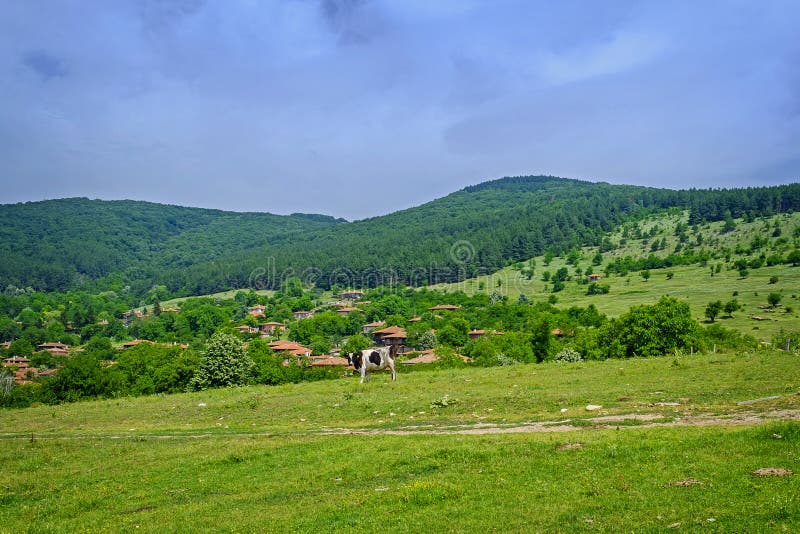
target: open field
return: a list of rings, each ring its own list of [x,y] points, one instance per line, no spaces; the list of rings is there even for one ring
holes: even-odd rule
[[[216,299],[233,299],[240,290],[230,290],[201,296],[206,297]],[[190,297],[181,297],[173,299],[167,300],[160,303],[162,308],[169,308],[178,306],[181,302]],[[254,292],[260,295],[271,296],[275,292],[272,290],[254,290]],[[152,309],[152,306],[139,306],[136,310],[141,311],[145,308]]]
[[[567,267],[570,274],[574,276],[575,267],[567,264],[564,257],[555,257],[546,267],[543,255],[535,258],[535,274],[530,281],[517,269],[507,267],[496,272],[457,283],[432,285],[431,289],[446,291],[463,291],[470,295],[482,292],[488,294],[496,292],[515,302],[522,293],[532,300],[546,300],[555,294],[558,307],[595,305],[600,311],[612,317],[618,316],[636,305],[655,303],[661,297],[667,295],[689,303],[694,318],[702,322],[706,320],[704,310],[708,303],[717,300],[724,302],[736,298],[743,307],[731,317],[719,316],[716,320],[722,325],[752,336],[761,341],[769,341],[781,330],[800,331],[800,268],[783,265],[750,269],[747,277],[742,278],[737,270],[727,269],[723,258],[709,260],[708,265],[679,266],[652,270],[648,281],[636,271],[623,276],[613,275],[601,279],[600,283],[609,285],[609,293],[601,295],[586,295],[587,286],[572,281],[567,283],[564,290],[554,294],[549,291],[550,285],[541,280],[545,270],[554,273],[560,268]],[[759,220],[747,223],[738,220],[736,230],[727,234],[719,234],[722,223],[708,223],[700,227],[697,232],[709,250],[735,249],[737,245],[747,246],[756,236],[770,236],[776,221],[783,225],[786,234],[793,235],[800,224],[800,213],[776,216],[766,221]],[[645,232],[655,225],[663,230],[658,236],[666,239],[668,252],[677,245],[677,239],[671,231],[679,221],[687,217],[673,214],[651,218],[640,223]],[[603,265],[593,267],[595,272],[602,273],[604,265],[620,257],[647,257],[650,249],[639,240],[629,239],[625,246],[604,254]],[[589,266],[597,248],[586,247],[581,250],[582,258],[578,264],[583,270]],[[774,311],[761,309],[767,305],[767,295],[773,292],[781,294],[781,306]],[[619,230],[611,235],[613,242],[620,242],[621,236]],[[723,265],[720,271],[711,276],[711,266]],[[753,320],[751,316],[759,316],[766,320]],[[774,276],[778,282],[770,283]],[[665,255],[663,250],[655,255]]]
[[[394,384],[382,373],[363,386],[351,379],[271,387],[254,387],[187,394],[79,403],[0,412],[0,461],[5,469],[0,491],[0,531],[114,531],[137,527],[146,531],[406,531],[648,531],[675,528],[681,531],[796,531],[800,526],[798,475],[760,478],[750,473],[767,466],[800,472],[800,371],[796,354],[762,350],[756,353],[631,360],[401,373]],[[603,407],[587,412],[587,403]]]

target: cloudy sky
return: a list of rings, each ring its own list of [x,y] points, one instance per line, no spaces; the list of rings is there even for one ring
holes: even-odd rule
[[[765,185],[800,181],[800,1],[717,1],[349,0],[9,0],[0,2],[0,203],[78,196],[109,199],[134,199],[241,211],[318,212],[355,219],[416,205],[474,183],[509,175],[547,174],[591,180],[678,188]]]

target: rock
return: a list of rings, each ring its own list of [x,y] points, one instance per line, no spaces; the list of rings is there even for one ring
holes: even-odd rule
[[[602,407],[603,406],[590,404],[585,407],[586,411],[593,411],[600,410]]]

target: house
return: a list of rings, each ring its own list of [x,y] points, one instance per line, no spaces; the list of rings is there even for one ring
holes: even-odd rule
[[[298,359],[303,357],[310,358],[312,350],[295,342],[283,340],[278,341],[274,341],[269,344],[273,351],[284,355],[283,366],[289,366],[291,362],[292,358]]]
[[[388,327],[378,330],[374,330],[371,332],[374,340],[377,344],[385,346],[396,346],[399,354],[405,351],[405,344],[407,337],[405,329],[395,326]]]
[[[1,343],[0,344],[0,348],[2,348],[6,350],[10,349],[11,342],[9,341]]]
[[[473,340],[483,336],[487,334],[486,330],[480,329],[474,329],[468,333],[469,339]],[[493,330],[488,334],[495,335],[504,335],[504,332],[495,330]]]
[[[135,340],[123,343],[122,345],[122,349],[125,349],[133,347],[143,343],[153,344],[153,342],[148,340],[136,339]]]
[[[282,352],[290,354],[294,356],[302,356],[309,357],[312,350],[298,343],[290,341],[281,340],[269,343],[270,348],[276,352]]]
[[[599,274],[595,273],[591,274],[590,273],[587,277],[588,281],[592,282],[596,282],[600,280],[603,277]]]
[[[476,339],[485,335],[485,330],[479,329],[474,329],[468,333],[469,339],[472,340]]]
[[[460,309],[460,306],[453,305],[447,304],[440,304],[442,305],[437,305],[429,308],[429,310],[434,311],[450,311]]]
[[[337,310],[336,311],[337,314],[341,316],[348,316],[351,312],[362,311],[357,308],[353,307],[349,307],[345,306],[346,307],[341,307]]]
[[[419,322],[423,319],[421,317],[417,316],[411,318],[407,321],[410,323],[414,323]]]
[[[441,359],[435,353],[435,349],[429,349],[420,352],[418,356],[399,362],[405,365],[426,364],[433,363]],[[463,355],[457,354],[465,363],[472,363],[473,359]]]
[[[560,329],[556,328],[551,331],[551,334],[554,336],[559,337],[564,335],[564,331]]]
[[[385,326],[385,322],[383,321],[377,321],[375,322],[369,323],[364,325],[362,329],[364,335],[365,334],[366,335],[371,333],[371,332],[377,328]]]
[[[70,346],[62,343],[54,342],[49,343],[42,343],[36,347],[41,351],[45,351],[49,352],[52,356],[68,356]]]
[[[2,360],[3,367],[15,366],[19,368],[27,368],[30,362],[30,359],[20,356],[13,356]]]
[[[244,334],[259,333],[259,328],[257,327],[246,325],[242,325],[235,327],[238,332]]]
[[[298,310],[298,311],[293,312],[293,316],[296,320],[307,319],[313,317],[314,313],[313,311],[302,310]]]
[[[286,329],[286,324],[279,322],[269,322],[258,325],[262,336],[267,336],[275,334]]]
[[[340,366],[345,367],[350,364],[346,358],[329,355],[323,355],[319,356],[311,356],[311,366]]]
[[[262,305],[256,305],[248,308],[248,315],[255,317],[264,317],[265,315],[266,307]]]
[[[357,300],[363,297],[365,291],[357,290],[347,290],[340,293],[340,298],[344,300]]]
[[[29,366],[30,360],[27,358],[19,356],[14,356],[3,360],[2,367],[14,367],[13,374],[13,381],[17,384],[27,384],[31,383],[30,378],[37,376],[38,370],[39,369]]]

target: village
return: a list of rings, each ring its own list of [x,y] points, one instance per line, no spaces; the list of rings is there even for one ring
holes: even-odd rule
[[[239,334],[247,346],[247,340],[257,338],[268,341],[268,346],[277,355],[283,356],[282,365],[286,367],[293,365],[334,368],[353,368],[341,350],[347,339],[333,345],[327,354],[317,354],[309,347],[286,338],[292,323],[276,321],[254,322],[266,318],[267,306],[258,304],[247,307],[247,324],[231,325],[231,329]],[[440,359],[433,347],[422,348],[407,346],[408,333],[404,327],[386,324],[383,319],[362,324],[361,334],[373,343],[373,347],[394,347],[399,356],[398,362],[406,366],[435,363]],[[361,290],[346,290],[338,293],[338,299],[309,310],[297,310],[292,312],[293,321],[301,321],[313,318],[318,312],[332,310],[342,318],[361,311],[372,302],[363,299],[365,292]],[[11,373],[10,377],[16,385],[32,384],[36,379],[45,379],[58,373],[59,366],[33,367],[31,358],[18,355],[12,355],[2,360],[2,367]],[[84,352],[85,348],[58,342],[45,342],[36,346],[37,352],[45,352],[59,361],[64,360],[72,355]],[[188,349],[189,345],[185,343],[166,343],[143,339],[131,339],[115,346],[118,352],[143,344],[158,345]],[[144,320],[152,317],[152,312],[135,309],[124,313],[118,320],[127,329],[134,320]],[[472,328],[468,333],[468,340],[474,340],[486,335],[504,335],[502,331]],[[460,306],[449,304],[438,304],[427,308],[430,313],[439,314],[459,310]],[[180,307],[167,307],[158,311],[162,314],[180,314]],[[422,317],[415,316],[408,319],[409,325],[422,321]],[[11,342],[0,343],[0,348],[7,350],[11,349]],[[116,365],[114,358],[103,362],[106,367]],[[462,361],[469,363],[473,359],[458,354]],[[98,326],[107,326],[109,321],[105,319],[98,322]],[[555,329],[552,334],[560,336],[561,330]],[[430,334],[436,334],[435,329],[429,329]]]

